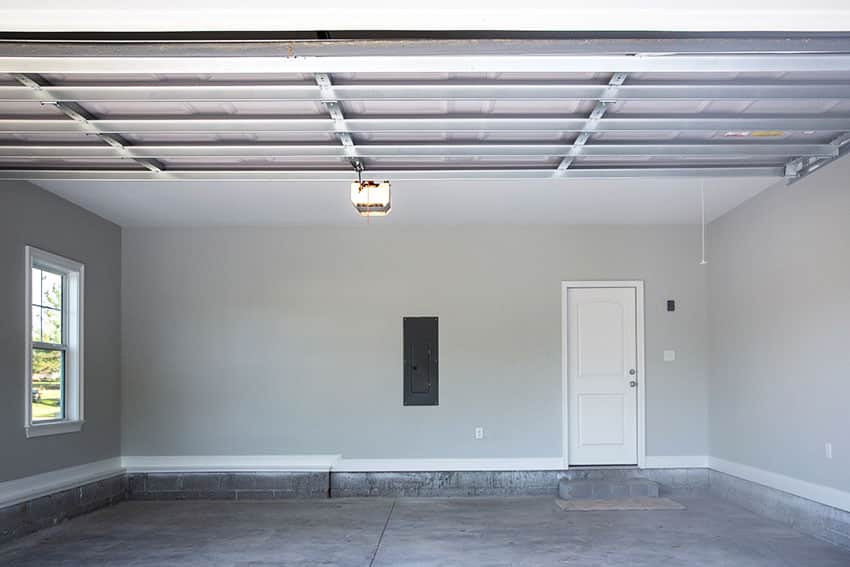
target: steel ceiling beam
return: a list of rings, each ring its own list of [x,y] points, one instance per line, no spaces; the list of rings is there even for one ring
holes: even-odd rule
[[[53,105],[67,117],[73,121],[69,123],[79,131],[96,136],[107,144],[112,155],[133,160],[152,172],[161,172],[162,166],[153,160],[136,158],[129,155],[126,150],[126,143],[120,136],[104,132],[93,124],[94,116],[78,105],[71,103],[55,101],[49,94],[42,91],[42,86],[49,84],[39,76],[23,74],[14,74],[13,77],[22,85],[30,89],[44,103]]]
[[[850,131],[850,116],[796,115],[692,115],[638,116],[617,114],[601,118],[596,127],[596,132],[685,131],[713,132],[718,131],[813,131],[835,132]],[[567,117],[561,115],[507,115],[461,116],[454,115],[414,116],[395,115],[391,116],[345,117],[345,132],[580,132],[587,126],[587,116]],[[145,116],[130,118],[105,118],[87,120],[90,125],[105,133],[253,133],[268,132],[337,133],[340,127],[337,121],[323,117],[278,117],[167,117]],[[56,133],[79,132],[79,126],[64,119],[36,117],[0,117],[0,132],[13,133]]]
[[[316,40],[313,34],[299,38],[278,31],[273,38],[265,34],[261,37],[248,33],[238,34],[228,31],[217,36],[175,38],[171,36],[148,37],[142,40],[136,35],[118,36],[112,33],[106,42],[94,34],[80,42],[79,34],[69,38],[55,37],[33,42],[31,34],[20,32],[0,43],[0,56],[51,57],[142,57],[154,55],[161,57],[279,57],[284,54],[302,57],[396,55],[400,54],[427,56],[464,53],[469,50],[470,41],[474,41],[477,55],[545,55],[700,54],[757,54],[773,53],[802,54],[847,53],[850,34],[789,32],[765,34],[737,33],[730,34],[696,33],[673,37],[663,32],[653,35],[642,31],[632,36],[598,34],[596,37],[568,32],[527,33],[523,32],[386,32],[367,34],[335,31],[331,40]]]
[[[507,143],[469,144],[436,143],[426,144],[371,144],[356,146],[360,157],[443,157],[462,156],[541,157],[558,156],[575,151],[575,156],[598,157],[712,157],[800,156],[824,158],[837,157],[838,149],[834,144],[806,144],[739,142],[691,144],[676,143],[656,144],[637,143],[619,144],[610,143],[580,146],[567,144]],[[276,157],[351,157],[346,148],[331,144],[193,144],[189,143],[169,144],[140,144],[126,147],[127,156],[116,155],[110,147],[90,144],[0,144],[0,158],[60,159],[125,157],[145,159],[240,157],[245,158]]]
[[[615,96],[620,86],[624,83],[628,76],[626,73],[615,73],[608,82],[608,87],[597,102],[590,114],[583,130],[577,137],[573,146],[559,164],[553,174],[558,176],[571,167],[574,162],[576,157],[582,152],[582,147],[586,145],[590,139],[591,134],[595,131],[599,122],[604,116],[607,110],[609,103],[609,97]]]
[[[0,73],[51,74],[228,74],[405,73],[415,71],[421,73],[675,73],[707,73],[850,72],[850,57],[847,53],[835,54],[715,54],[555,55],[472,55],[462,52],[457,54],[428,56],[414,55],[347,56],[188,57],[149,56],[145,57],[19,56],[0,56]]]
[[[0,180],[70,180],[163,181],[196,180],[205,181],[351,181],[351,173],[349,169],[313,171],[307,170],[244,169],[170,170],[157,173],[142,170],[72,169],[0,169]],[[784,171],[782,167],[749,167],[611,168],[574,168],[565,172],[564,178],[653,178],[676,177],[726,178],[733,177],[782,177]],[[372,170],[370,175],[395,181],[465,179],[551,179],[551,168],[537,169],[460,169]]]
[[[350,163],[355,170],[362,170],[363,164],[356,147],[350,134],[350,131],[343,113],[341,104],[337,98],[329,75],[323,73],[319,73],[313,76],[320,92],[322,102],[329,114],[333,123],[336,136],[342,145],[345,156],[349,158]]]
[[[723,101],[764,100],[850,100],[850,83],[843,82],[795,83],[702,83],[690,81],[672,83],[626,84],[614,91],[604,84],[583,83],[516,81],[461,82],[443,81],[398,81],[392,82],[337,83],[333,85],[334,100],[364,101],[499,100],[569,100],[650,101],[719,100]],[[130,83],[62,85],[43,86],[41,90],[57,101],[78,102],[239,102],[316,101],[322,98],[319,86],[311,83],[262,83],[254,81],[246,84],[218,83],[152,83],[148,84]],[[15,85],[0,85],[0,102],[40,102],[40,98],[28,88]]]

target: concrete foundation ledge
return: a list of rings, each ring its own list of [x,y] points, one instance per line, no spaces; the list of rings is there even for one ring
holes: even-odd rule
[[[430,497],[524,495],[544,495],[553,494],[557,491],[558,471],[457,471],[453,472],[331,472],[331,497],[359,497],[368,496],[391,497]]]
[[[132,500],[189,500],[193,499],[216,500],[259,500],[301,498],[329,498],[329,472],[304,472],[214,472],[192,473],[129,473],[128,478],[128,498]]]
[[[5,507],[0,509],[0,543],[55,525],[62,521],[117,503],[125,499],[127,491],[127,479],[123,472],[112,477],[91,482]]]
[[[576,467],[559,473],[559,478],[564,478],[570,480],[613,481],[626,481],[632,479],[647,479],[659,484],[659,493],[663,495],[684,491],[695,491],[707,490],[709,482],[708,469],[704,468],[660,468],[640,469],[635,467],[625,468],[588,468]]]
[[[574,480],[625,480],[637,478],[645,478],[659,483],[662,495],[682,490],[705,490],[708,486],[708,473],[706,469],[661,469],[614,468],[610,469],[572,469],[565,471],[476,471],[432,472],[330,472],[330,497],[427,497],[478,496],[524,496],[557,495],[559,482],[563,478]]]
[[[709,490],[712,495],[735,503],[752,512],[785,524],[822,540],[850,549],[850,512],[845,511],[741,478],[711,469],[709,473]]]

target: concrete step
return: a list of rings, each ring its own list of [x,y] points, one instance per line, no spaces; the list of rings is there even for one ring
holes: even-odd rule
[[[587,499],[594,499],[605,500],[627,498],[657,498],[659,494],[659,484],[648,479],[642,478],[619,479],[613,480],[591,479],[578,479],[574,480],[563,478],[559,481],[559,497],[566,500]]]

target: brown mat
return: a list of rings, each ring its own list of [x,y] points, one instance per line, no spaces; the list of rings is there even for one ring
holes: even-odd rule
[[[583,499],[572,500],[556,499],[556,503],[561,510],[568,511],[641,511],[664,510],[683,510],[687,508],[683,505],[667,498],[625,498],[623,499],[613,499],[605,500]]]

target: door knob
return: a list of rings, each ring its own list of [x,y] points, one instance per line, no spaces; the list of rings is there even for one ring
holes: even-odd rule
[[[636,370],[634,369],[630,369],[629,371],[629,375],[633,375],[632,376],[636,374]]]

